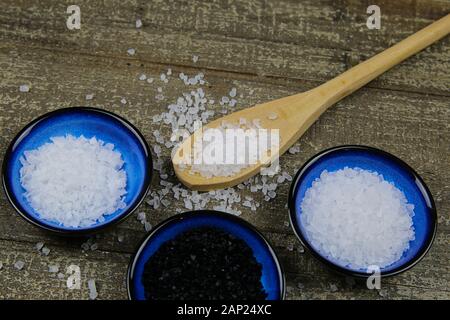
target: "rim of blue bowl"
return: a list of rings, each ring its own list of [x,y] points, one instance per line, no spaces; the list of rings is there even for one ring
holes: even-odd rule
[[[130,261],[127,272],[127,291],[129,300],[133,300],[133,293],[134,289],[133,282],[133,271],[141,253],[154,236],[158,234],[159,231],[168,225],[178,220],[189,219],[189,218],[201,215],[214,215],[218,217],[227,219],[238,224],[243,227],[255,233],[266,245],[277,267],[280,284],[280,300],[284,300],[286,293],[285,274],[281,264],[271,244],[257,228],[243,219],[228,213],[214,210],[197,210],[195,211],[189,211],[177,214],[161,222],[152,229],[141,241],[137,247],[138,248]]]
[[[44,114],[34,119],[19,131],[10,143],[5,153],[2,168],[2,184],[7,198],[9,202],[20,216],[25,220],[35,226],[47,231],[61,235],[78,236],[90,235],[111,227],[120,223],[129,217],[139,206],[144,200],[149,190],[153,174],[153,167],[151,151],[147,142],[142,134],[132,123],[120,116],[112,112],[100,108],[79,106],[61,108]],[[80,110],[81,111],[94,112],[100,113],[112,117],[120,122],[128,128],[131,132],[137,136],[143,147],[146,153],[147,170],[147,174],[144,178],[144,182],[143,187],[135,202],[126,210],[116,218],[102,225],[95,226],[81,229],[64,229],[42,223],[39,219],[34,218],[25,211],[20,209],[20,207],[14,198],[11,193],[6,182],[7,170],[7,165],[10,159],[14,145],[27,133],[29,129],[39,122],[50,117],[67,112]]]
[[[418,263],[429,251],[433,243],[437,230],[437,210],[431,193],[424,181],[414,169],[403,160],[386,151],[373,147],[362,145],[342,145],[329,148],[322,151],[311,157],[297,172],[291,185],[288,197],[288,201],[289,215],[292,228],[298,239],[301,243],[311,255],[334,271],[344,275],[359,278],[367,278],[372,275],[354,270],[350,270],[333,263],[319,254],[309,243],[305,238],[297,222],[296,208],[295,203],[296,189],[307,169],[324,156],[337,151],[348,150],[362,150],[376,153],[388,158],[398,163],[408,171],[420,184],[424,194],[428,199],[430,204],[429,213],[430,213],[433,227],[425,243],[426,243],[413,259],[395,269],[385,272],[381,271],[380,276],[384,278],[399,274],[408,270]]]

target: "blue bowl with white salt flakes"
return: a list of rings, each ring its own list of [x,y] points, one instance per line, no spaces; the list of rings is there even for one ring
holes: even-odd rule
[[[128,295],[131,300],[145,300],[145,291],[142,281],[145,265],[152,255],[166,242],[173,239],[184,232],[198,228],[207,227],[212,227],[220,229],[236,237],[245,241],[247,245],[251,248],[257,261],[262,265],[262,275],[261,282],[267,294],[267,300],[282,300],[285,296],[285,279],[283,271],[276,255],[274,251],[268,242],[258,230],[246,221],[230,214],[217,211],[202,210],[200,211],[194,211],[178,214],[164,221],[154,228],[144,239],[130,263],[128,271],[127,284]]]
[[[149,189],[152,173],[152,162],[150,150],[143,136],[131,123],[115,114],[101,109],[85,107],[71,107],[57,110],[46,114],[34,120],[21,130],[13,140],[6,151],[2,171],[2,183],[8,199],[17,212],[26,220],[34,225],[46,230],[65,235],[76,235],[91,234],[122,221],[130,215],[144,199]],[[78,137],[83,136],[89,139],[95,137],[105,143],[110,143],[114,145],[114,151],[119,151],[124,162],[123,167],[127,177],[125,189],[126,193],[123,199],[124,207],[108,215],[104,215],[102,221],[97,220],[94,224],[84,227],[67,227],[56,221],[42,219],[39,213],[35,211],[25,197],[25,191],[20,180],[21,158],[26,150],[33,150],[49,142],[51,137],[67,135]]]
[[[415,238],[409,242],[409,247],[397,261],[380,269],[380,276],[385,277],[395,275],[410,269],[424,257],[431,247],[437,228],[437,217],[436,208],[431,193],[420,176],[407,164],[398,158],[384,151],[370,147],[349,145],[351,146],[339,146],[321,152],[308,160],[298,172],[292,183],[289,195],[289,208],[291,223],[295,233],[305,248],[316,258],[335,271],[346,275],[363,278],[370,276],[373,271],[361,268],[357,268],[346,265],[330,256],[323,253],[313,246],[303,223],[301,205],[307,191],[320,176],[324,169],[331,173],[346,168],[357,168],[381,174],[386,181],[392,184],[404,194],[408,203],[414,205],[414,214],[411,218],[415,234]]]

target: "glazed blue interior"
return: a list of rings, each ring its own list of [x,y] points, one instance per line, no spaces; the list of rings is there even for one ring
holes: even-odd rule
[[[428,245],[428,241],[434,230],[434,225],[431,202],[422,184],[409,169],[400,162],[392,158],[387,156],[383,153],[372,150],[356,149],[337,149],[319,158],[306,168],[301,178],[297,183],[294,194],[295,202],[295,207],[296,223],[306,241],[311,246],[303,227],[301,223],[301,203],[305,195],[306,190],[312,186],[312,182],[319,177],[322,171],[334,172],[345,167],[353,168],[357,167],[366,170],[374,171],[382,175],[384,179],[392,183],[405,194],[408,202],[414,205],[414,217],[412,218],[415,231],[415,240],[411,241],[409,250],[405,251],[401,259],[392,264],[381,269],[381,272],[389,272],[400,268],[417,256]],[[339,263],[339,262],[316,251],[320,255],[332,263],[347,270],[356,272],[367,273],[367,270],[359,269],[353,269]]]
[[[60,112],[51,114],[37,122],[21,135],[13,147],[6,167],[5,182],[10,195],[18,209],[39,223],[54,228],[65,230],[85,230],[105,225],[118,218],[128,210],[138,198],[143,189],[146,176],[150,174],[148,170],[148,155],[144,143],[130,126],[114,115],[93,109],[73,108],[64,109]],[[114,150],[120,152],[125,163],[123,167],[127,176],[127,181],[125,202],[127,206],[110,215],[105,216],[105,220],[84,228],[75,228],[62,226],[58,222],[41,219],[39,215],[30,205],[24,196],[25,191],[20,182],[20,170],[22,166],[19,159],[23,156],[24,151],[35,149],[50,141],[51,137],[68,135],[69,134],[78,137],[82,135],[87,138],[95,137],[105,142],[114,144]]]
[[[265,240],[258,234],[244,225],[230,219],[210,213],[200,214],[193,215],[185,218],[172,220],[155,231],[144,243],[138,252],[131,273],[132,298],[138,300],[145,300],[145,292],[141,281],[144,270],[144,266],[149,259],[159,248],[163,243],[190,229],[207,226],[219,228],[245,241],[253,251],[256,259],[262,266],[262,276],[261,281],[264,288],[268,295],[266,300],[277,300],[281,299],[281,272],[270,248]]]

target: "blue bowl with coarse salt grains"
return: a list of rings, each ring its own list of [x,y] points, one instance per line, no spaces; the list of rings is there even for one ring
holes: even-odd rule
[[[380,275],[384,277],[398,274],[411,268],[423,258],[429,250],[434,239],[437,227],[437,217],[436,208],[431,193],[420,176],[407,164],[398,158],[384,151],[370,147],[349,145],[351,146],[339,146],[321,152],[310,159],[297,173],[292,183],[289,195],[289,208],[291,223],[295,233],[302,244],[314,257],[335,271],[346,275],[365,278],[371,275],[374,270],[361,268],[356,268],[335,259],[330,255],[325,254],[313,245],[313,241],[309,238],[305,228],[301,204],[307,192],[320,177],[323,171],[334,172],[346,168],[358,168],[380,174],[385,180],[393,185],[403,193],[408,203],[414,206],[414,214],[411,218],[415,236],[409,243],[409,247],[398,260],[389,265],[380,268]]]
[[[150,150],[143,136],[131,123],[115,114],[101,109],[84,107],[71,107],[57,110],[46,114],[34,120],[22,129],[12,141],[8,148],[4,159],[2,171],[2,181],[8,200],[20,215],[29,222],[45,230],[66,235],[75,235],[90,234],[122,221],[132,213],[143,200],[149,188],[152,172],[152,163]],[[20,171],[23,165],[21,159],[26,151],[36,149],[51,141],[51,137],[59,137],[68,135],[78,137],[82,136],[88,139],[94,137],[108,144],[114,145],[114,151],[120,152],[123,162],[123,168],[127,177],[125,189],[126,193],[123,198],[124,205],[110,214],[106,214],[91,225],[79,227],[67,227],[56,221],[44,219],[31,205],[25,196],[26,191],[22,185]]]
[[[257,229],[244,220],[230,214],[217,211],[203,210],[180,213],[164,221],[154,228],[145,238],[139,247],[129,266],[127,281],[128,295],[131,300],[146,300],[145,289],[142,280],[146,263],[164,243],[173,239],[184,232],[198,228],[205,227],[212,227],[220,229],[244,241],[252,250],[255,258],[262,265],[262,275],[261,282],[267,294],[267,300],[282,300],[285,296],[285,280],[283,271],[276,255],[270,244]]]

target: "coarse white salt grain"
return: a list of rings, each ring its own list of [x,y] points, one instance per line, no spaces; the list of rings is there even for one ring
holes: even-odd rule
[[[267,117],[269,120],[276,120],[278,118],[278,114],[274,112],[270,112]]]
[[[131,48],[127,50],[128,55],[135,55],[136,51],[134,48]]]
[[[85,99],[88,100],[92,100],[94,98],[94,94],[86,94]]]
[[[41,251],[41,250],[44,246],[45,245],[44,242],[39,242],[37,243],[36,243],[35,247],[37,251]]]
[[[30,89],[28,85],[24,84],[19,86],[19,91],[25,93],[30,91]]]
[[[306,192],[301,205],[301,221],[304,228],[306,237],[313,247],[323,255],[340,265],[364,270],[371,265],[376,265],[382,268],[390,265],[399,259],[409,247],[409,242],[416,238],[412,221],[414,206],[408,203],[404,194],[391,183],[385,180],[381,174],[357,168],[346,168],[333,172],[323,171]]]
[[[51,273],[58,273],[59,271],[59,266],[57,265],[49,265],[48,267],[48,271]]]
[[[51,250],[47,247],[44,246],[41,251],[42,255],[47,256],[50,254]]]
[[[24,268],[25,264],[25,262],[20,260],[16,261],[14,264],[14,268],[20,271],[21,270]]]
[[[142,21],[140,20],[142,19],[137,19],[135,23],[136,28],[138,29],[142,27],[143,25]]]
[[[192,61],[195,63],[198,61],[199,57],[197,55],[193,55],[192,57]]]
[[[123,103],[123,105],[127,104],[127,100],[124,98],[123,97],[120,101],[122,105]]]
[[[96,284],[94,279],[90,279],[88,280],[89,298],[90,300],[94,300],[98,297],[98,293],[96,288]]]
[[[88,139],[82,136],[78,138],[68,135],[64,137],[52,137],[49,142],[34,150],[25,151],[21,159],[20,180],[23,187],[26,191],[24,195],[30,204],[42,219],[56,222],[67,227],[87,227],[99,221],[104,221],[104,215],[109,215],[126,206],[124,201],[126,182],[126,173],[122,168],[124,164],[121,154],[114,150],[114,144],[106,143],[94,137]],[[46,247],[41,247],[42,251]]]
[[[145,74],[141,74],[139,77],[139,80],[144,81],[148,78],[147,77]]]

